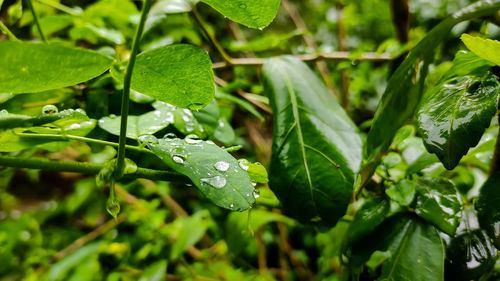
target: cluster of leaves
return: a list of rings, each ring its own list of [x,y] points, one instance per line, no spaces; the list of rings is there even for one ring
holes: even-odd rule
[[[478,20],[483,35],[469,36],[477,27],[474,20],[499,12],[500,0],[479,1],[461,10],[448,1],[437,1],[433,15],[421,2],[409,3],[417,22],[404,43],[393,38],[390,5],[382,1],[355,1],[333,5],[327,1],[286,1],[274,0],[249,1],[245,0],[146,0],[137,5],[129,0],[104,0],[84,2],[39,0],[0,2],[0,28],[10,39],[0,38],[0,165],[7,167],[0,171],[0,277],[9,280],[345,280],[496,280],[500,275],[496,265],[500,236],[500,163],[497,121],[491,122],[499,108],[500,41],[482,38],[500,36],[494,17]],[[332,74],[317,66],[328,87],[313,69],[298,58],[304,53],[327,52],[337,48],[350,50],[349,61],[325,62],[326,68],[337,70]],[[239,65],[225,50],[244,56],[290,54],[266,60],[262,68]],[[405,61],[364,62],[362,52],[375,50],[396,57],[409,51]],[[124,178],[117,177],[117,149],[127,139]],[[351,99],[340,104],[332,93],[340,90]],[[42,170],[97,174],[98,177],[46,172]],[[130,112],[122,111],[130,85]],[[450,12],[455,12],[427,32],[427,28]],[[348,32],[346,38],[328,31]],[[228,68],[214,67],[221,59]],[[304,24],[299,15],[312,19]],[[41,38],[43,42],[31,42],[30,38]]]

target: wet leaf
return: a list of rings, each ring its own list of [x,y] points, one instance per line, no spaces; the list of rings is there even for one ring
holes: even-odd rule
[[[354,175],[359,169],[361,158],[362,143],[356,127],[323,84],[303,62],[291,57],[282,57],[269,60],[263,67],[263,79],[274,113],[274,132],[272,154],[270,168],[270,186],[282,203],[286,214],[303,222],[319,222],[320,224],[332,226],[344,215],[352,193]]]
[[[255,190],[246,171],[239,166],[238,161],[223,149],[212,143],[194,138],[186,137],[186,139],[170,138],[160,139],[156,141],[154,137],[147,142],[152,151],[172,169],[190,178],[195,186],[210,200],[215,204],[226,209],[242,211],[251,207],[255,203],[254,192]]]
[[[500,84],[493,74],[488,73],[485,77],[467,76],[450,79],[439,85],[426,94],[417,115],[419,132],[422,136],[426,147],[429,152],[436,154],[447,169],[453,169],[459,162],[462,156],[466,154],[470,147],[476,146],[485,130],[489,127],[492,118],[496,112],[498,104],[498,94],[500,90]]]
[[[417,197],[415,207],[415,211],[418,215],[436,226],[449,235],[454,235],[460,222],[460,213],[462,209],[460,200],[456,190],[452,182],[442,179],[437,179],[426,178],[417,180]]]
[[[200,0],[207,4],[228,18],[236,22],[252,28],[263,28],[267,26],[272,22],[276,15],[281,1],[279,0],[262,0],[258,1],[240,0],[224,1],[226,0]]]
[[[132,77],[131,88],[138,92],[179,107],[196,110],[202,108],[213,100],[215,93],[214,79],[212,69],[212,64],[209,56],[205,51],[195,46],[182,44],[177,44],[157,48],[138,54]],[[111,71],[111,75],[119,81],[123,81],[123,78],[127,62],[122,62],[112,67]]]
[[[478,219],[482,229],[485,229],[491,239],[495,243],[496,247],[500,249],[500,176],[500,171],[490,176],[481,188],[479,195],[475,203],[475,208],[478,214]]]
[[[347,246],[352,245],[361,239],[368,235],[373,231],[384,221],[386,217],[389,212],[389,202],[382,197],[378,197],[367,200],[356,214],[356,215],[351,223],[347,232]]]
[[[24,93],[29,92],[38,92],[70,86],[87,81],[98,76],[110,68],[112,63],[112,59],[96,52],[85,49],[65,47],[64,46],[25,42],[3,41],[0,44],[0,92]]]
[[[407,180],[402,180],[396,184],[391,186],[384,191],[392,200],[396,202],[402,206],[409,206],[413,201],[415,194],[416,189],[416,185],[414,182]]]
[[[155,111],[148,112],[139,116],[128,116],[127,125],[127,137],[135,139],[142,135],[153,134],[165,128],[174,121],[174,116],[172,112],[165,110],[153,110]],[[121,120],[120,115],[116,117],[105,117],[99,120],[99,126],[103,129],[112,134],[119,136],[120,134],[120,126]]]

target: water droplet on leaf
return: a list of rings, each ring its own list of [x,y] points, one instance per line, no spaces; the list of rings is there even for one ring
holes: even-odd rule
[[[107,212],[116,219],[117,216],[120,211],[120,205],[118,201],[117,200],[110,197],[107,201],[106,208]]]
[[[214,165],[217,170],[222,171],[226,171],[228,170],[230,166],[229,163],[228,163],[224,161],[219,161],[214,164],[216,165]]]
[[[194,134],[191,134],[185,137],[185,141],[190,144],[196,144],[201,142],[202,141],[198,136]]]
[[[175,154],[172,158],[173,161],[178,164],[184,164],[184,159],[180,156],[176,155]]]
[[[226,178],[222,176],[214,176],[216,177],[207,178],[203,178],[199,181],[203,184],[207,184],[215,188],[219,189],[223,188],[226,184]]]
[[[151,143],[156,144],[158,143],[158,139],[154,136],[149,134],[144,134],[146,135],[141,135],[137,138],[142,142],[147,143]]]
[[[42,115],[46,116],[58,113],[58,108],[54,105],[45,105],[42,109]]]

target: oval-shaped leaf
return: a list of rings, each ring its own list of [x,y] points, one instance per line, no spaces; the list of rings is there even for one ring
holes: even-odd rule
[[[440,179],[424,178],[425,179],[420,179],[416,182],[417,192],[417,197],[415,205],[415,211],[418,215],[436,226],[449,235],[454,235],[459,224],[460,220],[460,213],[462,209],[459,197],[453,183],[447,180]]]
[[[351,196],[354,179],[354,173],[358,171],[361,159],[362,143],[356,127],[323,84],[304,63],[292,57],[282,57],[269,60],[263,67],[263,82],[269,95],[274,114],[274,132],[272,154],[270,166],[270,186],[282,203],[287,214],[303,222],[319,222],[324,225],[333,225],[344,215]]]
[[[195,46],[183,44],[175,44],[154,49],[138,54],[132,77],[131,88],[138,92],[179,107],[196,110],[204,107],[211,102],[214,97],[215,93],[214,79],[212,69],[212,64],[209,56],[205,51]],[[123,81],[124,73],[128,61],[112,66],[111,75],[119,81]]]
[[[467,34],[462,34],[461,39],[467,47],[470,50],[478,56],[500,66],[500,42],[496,40],[486,39],[481,38],[472,36]]]
[[[164,110],[155,110],[139,116],[128,116],[127,127],[127,137],[135,139],[142,135],[153,134],[168,126],[168,125],[174,121],[174,115],[172,112]],[[121,117],[105,117],[100,119],[98,125],[103,129],[112,134],[116,135],[120,135],[120,125]]]
[[[200,0],[207,4],[228,18],[236,22],[252,28],[263,28],[267,26],[272,22],[276,15],[281,1],[279,0],[262,0],[258,1],[250,0],[233,0],[229,1],[223,0]]]
[[[449,79],[426,94],[417,115],[419,132],[428,151],[436,154],[447,169],[453,169],[470,148],[477,144],[485,130],[489,126],[498,106],[498,94],[500,90],[500,84],[494,74],[489,74],[483,77],[467,76]]]
[[[500,172],[499,172],[492,175],[484,184],[481,188],[479,196],[475,203],[475,209],[477,210],[478,218],[481,228],[486,230],[488,234],[495,243],[496,247],[500,249],[500,177]]]
[[[215,204],[226,209],[242,211],[248,209],[254,204],[255,200],[254,196],[255,190],[246,171],[240,167],[237,160],[224,150],[211,142],[204,141],[197,139],[187,138],[184,140],[176,138],[172,139],[162,139],[155,141],[154,136],[152,141],[148,142],[148,145],[154,153],[170,167],[176,171],[189,177],[197,188],[210,200]]]
[[[39,43],[6,41],[0,42],[0,92],[22,93],[29,92],[37,92],[65,87],[84,82],[98,76],[110,68],[112,63],[112,59],[99,53],[85,49],[65,47],[65,46],[43,44]]]

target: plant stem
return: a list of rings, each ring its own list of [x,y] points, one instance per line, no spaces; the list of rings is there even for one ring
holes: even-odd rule
[[[490,176],[498,172],[500,172],[500,127],[499,129],[499,133],[497,137],[497,141],[495,146],[494,153],[490,168],[489,175]],[[500,125],[500,112],[498,115],[499,127]]]
[[[10,39],[14,41],[19,41],[19,40],[7,27],[1,20],[0,23],[0,31],[1,31],[6,34],[9,38]]]
[[[61,172],[70,172],[86,174],[98,174],[99,172],[104,166],[103,164],[96,164],[83,162],[61,161],[51,160],[43,158],[23,158],[7,156],[0,156],[0,166],[18,168],[37,169],[46,171]],[[127,174],[125,178],[143,178],[152,180],[171,181],[178,181],[183,182],[188,180],[185,176],[171,171],[165,171],[142,168],[138,168],[136,172],[132,174]]]
[[[119,144],[111,142],[78,136],[70,135],[45,134],[23,133],[17,133],[15,134],[23,138],[36,139],[49,140],[60,141],[75,140],[90,143],[113,146],[118,148]],[[126,145],[125,148],[127,149],[150,154],[155,155],[149,150],[141,147]]]
[[[142,7],[140,21],[138,26],[136,32],[133,42],[129,62],[126,71],[124,79],[124,83],[122,100],[121,109],[121,120],[119,142],[118,154],[117,159],[117,167],[115,177],[118,179],[123,176],[125,164],[125,155],[127,124],[128,113],[129,109],[130,89],[131,82],[133,70],[135,63],[145,23],[150,9],[152,4],[152,0],[145,0]]]
[[[44,34],[40,24],[39,21],[39,19],[34,7],[32,0],[26,0],[26,2],[33,16],[33,18],[39,32],[41,38],[44,43],[47,43],[47,40],[45,34]]]
[[[200,26],[202,30],[212,43],[215,47],[224,60],[227,65],[233,65],[233,60],[229,54],[225,51],[214,36],[209,31],[207,26],[201,17],[196,8],[196,6],[192,6],[192,13],[197,22]]]
[[[74,9],[57,2],[50,0],[38,0],[38,2],[39,2],[46,5],[61,11],[73,16],[77,16],[81,15],[81,11],[79,10]]]

